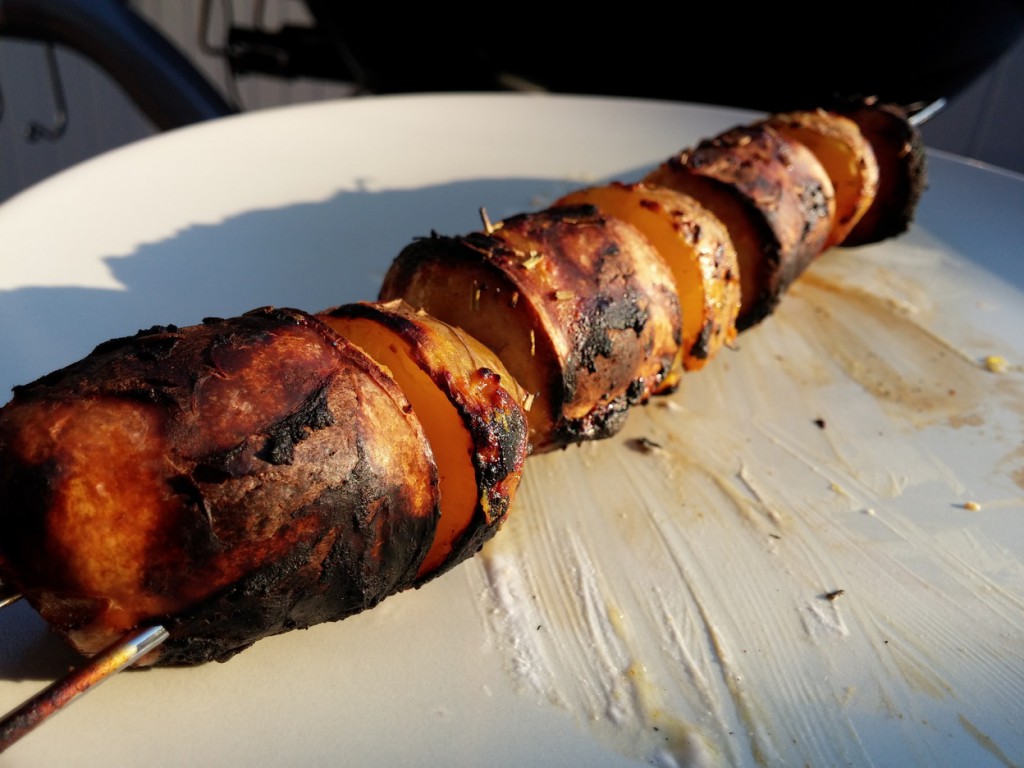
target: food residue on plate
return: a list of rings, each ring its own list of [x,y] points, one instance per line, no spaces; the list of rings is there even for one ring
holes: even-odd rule
[[[933,327],[936,271],[920,274],[929,253],[909,250],[903,262],[852,251],[829,254],[796,284],[774,318],[752,332],[740,351],[723,353],[717,365],[688,376],[666,406],[637,409],[615,441],[635,450],[615,451],[606,442],[535,458],[505,530],[476,559],[491,638],[506,660],[507,671],[522,689],[568,711],[604,742],[633,761],[662,766],[929,763],[914,744],[914,727],[964,730],[954,712],[984,709],[999,727],[984,736],[1009,755],[1024,748],[1013,714],[1024,691],[1024,596],[1012,586],[1024,584],[1024,565],[1002,547],[998,529],[944,515],[950,493],[967,496],[964,477],[1010,487],[1013,473],[990,470],[1018,448],[1024,405],[1024,381],[996,390],[986,372]],[[979,418],[951,425],[950,416],[964,412]],[[855,589],[857,600],[838,599]]]

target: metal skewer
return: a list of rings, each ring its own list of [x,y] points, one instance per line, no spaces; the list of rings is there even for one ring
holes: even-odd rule
[[[0,753],[5,750],[74,700],[118,672],[138,662],[141,658],[164,642],[169,636],[169,632],[162,626],[154,626],[126,636],[91,658],[82,666],[70,672],[0,718]],[[19,595],[0,585],[0,609],[12,604],[19,599]]]
[[[915,126],[920,126],[940,111],[946,106],[947,100],[941,97],[931,102],[921,105],[917,105],[913,108],[912,113],[908,119],[911,124]]]
[[[0,584],[0,609],[6,608],[21,599],[21,594],[5,585]]]

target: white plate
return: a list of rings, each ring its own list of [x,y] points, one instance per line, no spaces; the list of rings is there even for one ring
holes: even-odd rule
[[[635,411],[621,437],[530,461],[511,521],[481,556],[427,587],[347,621],[262,641],[223,666],[122,673],[22,740],[3,756],[8,766],[553,765],[793,765],[1006,766],[1024,760],[1024,373],[1023,178],[931,153],[931,183],[911,233],[882,245],[827,253],[794,287],[777,313],[660,403]],[[76,167],[0,205],[0,386],[5,390],[85,355],[97,342],[155,324],[186,324],[271,303],[316,309],[373,296],[389,260],[414,236],[477,230],[482,206],[492,219],[541,206],[571,188],[602,179],[632,180],[674,151],[754,116],[750,113],[668,103],[582,98],[471,96],[377,98],[273,110],[161,135]],[[16,705],[74,660],[21,603],[0,616],[0,711]],[[662,445],[650,454],[629,449],[638,436]],[[990,354],[1010,362],[1003,374],[985,370]]]

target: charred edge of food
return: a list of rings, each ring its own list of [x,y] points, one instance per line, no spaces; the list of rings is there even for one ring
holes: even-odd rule
[[[768,210],[732,180],[719,178],[696,170],[690,165],[687,153],[672,156],[666,165],[670,172],[691,175],[695,184],[706,186],[713,194],[712,198],[705,197],[695,188],[688,188],[685,193],[697,199],[721,219],[728,221],[733,218],[720,201],[727,200],[738,210],[755,233],[756,245],[749,245],[745,253],[739,243],[735,244],[739,252],[740,268],[739,281],[745,298],[740,307],[735,324],[737,332],[748,331],[761,323],[774,312],[786,291],[799,277],[808,262],[803,258],[792,258],[792,254],[788,254]],[[750,270],[752,260],[757,271]]]
[[[504,381],[498,373],[486,368],[479,368],[472,375],[471,387],[476,397],[470,398],[464,388],[447,382],[448,375],[430,364],[421,351],[427,335],[420,326],[396,313],[382,312],[363,302],[335,309],[333,313],[371,319],[411,342],[409,352],[414,363],[434,381],[440,391],[444,393],[468,428],[476,452],[473,458],[480,495],[490,500],[477,506],[487,527],[504,517],[507,497],[495,492],[509,479],[518,476],[526,456],[526,420],[522,408],[506,387],[514,383]]]
[[[490,409],[464,404],[458,408],[468,420],[476,440],[473,461],[480,498],[473,521],[456,541],[444,563],[423,580],[431,580],[476,554],[484,544],[494,536],[507,518],[515,488],[518,484],[527,454],[528,423],[524,412],[501,384],[501,376],[487,369],[479,369],[476,374],[479,383],[487,387]]]
[[[733,182],[694,171],[688,165],[686,152],[673,155],[662,167],[671,175],[688,177],[697,188],[689,187],[682,191],[696,199],[722,221],[731,221],[733,209],[742,213],[744,221],[751,228],[756,245],[744,245],[739,241],[734,241],[740,263],[739,279],[744,297],[735,324],[737,332],[748,330],[770,316],[777,306],[786,287],[780,273],[783,254],[783,244],[771,220],[752,198]],[[649,178],[655,179],[660,175],[660,171],[654,171]],[[756,272],[749,271],[751,261],[756,268]],[[723,207],[724,201],[729,201],[729,210]],[[671,179],[664,179],[665,183],[671,187]],[[702,194],[702,190],[709,191],[711,195]]]
[[[257,457],[271,464],[291,464],[294,459],[295,446],[311,432],[331,426],[335,423],[335,418],[328,405],[326,387],[316,389],[304,402],[299,410],[288,415],[265,429],[266,442],[263,448],[256,453]]]
[[[877,194],[872,204],[840,245],[850,247],[872,244],[904,234],[913,223],[920,200],[929,183],[925,143],[919,128],[909,121],[907,112],[897,105],[880,103],[873,97],[843,100],[832,107],[835,112],[854,121],[872,148],[879,166],[879,184]]]
[[[786,138],[764,121],[750,125],[738,126],[702,142],[694,149],[684,153],[689,169],[735,183],[779,229],[784,251],[792,249],[792,253],[783,255],[805,265],[820,253],[831,229],[834,212],[834,190],[830,190],[831,183],[816,157],[805,147]],[[800,201],[799,213],[799,232],[791,231],[792,223],[783,218],[788,211],[779,205],[791,181],[794,185],[796,198]],[[793,178],[792,173],[802,156],[821,172],[819,178]],[[762,169],[771,167],[786,172],[782,175],[763,173]],[[785,242],[782,238],[793,238],[793,243]],[[743,154],[735,152],[740,148],[746,148]]]
[[[710,321],[706,321],[701,327],[698,336],[688,351],[688,354],[697,359],[702,360],[708,360],[710,353],[710,346],[713,338],[717,336],[718,332],[718,328],[714,322]]]
[[[631,224],[645,236],[659,253],[677,282],[675,293],[682,315],[675,344],[680,348],[679,372],[668,372],[657,387],[660,395],[677,390],[683,371],[699,367],[735,332],[735,314],[738,310],[739,282],[732,267],[737,264],[737,258],[728,229],[710,209],[691,195],[668,186],[641,182],[627,183],[614,181],[607,184],[581,189],[560,198],[554,205],[560,206],[589,201],[606,215],[617,217]],[[716,334],[709,335],[704,326],[712,322]],[[683,309],[683,295],[695,305]],[[704,332],[703,350],[700,336]]]
[[[642,382],[633,388],[632,392],[610,400],[603,404],[602,408],[594,410],[579,419],[563,419],[557,427],[552,441],[555,447],[565,449],[572,445],[584,442],[607,439],[613,437],[621,431],[627,420],[631,406],[637,402],[636,391],[642,386]]]
[[[70,377],[91,378],[84,373],[106,366],[113,359],[159,364],[170,358],[188,330],[174,324],[166,324],[139,330],[135,334],[106,340],[96,345],[87,356],[25,384],[15,385],[12,390],[16,396],[65,383]],[[253,330],[259,322],[282,323],[315,326],[316,320],[301,310],[267,306],[248,311],[231,322],[247,322],[240,319],[247,318],[251,320],[243,330]],[[137,388],[136,396],[144,400],[155,398],[160,401],[159,396],[143,390],[158,389],[164,382],[157,376],[151,376],[146,381],[154,386]],[[207,317],[202,320],[202,326],[216,326],[224,323],[225,319],[218,317]]]
[[[818,107],[767,116],[765,121],[798,142],[806,144],[819,159],[833,182],[836,200],[835,222],[825,248],[837,245],[843,241],[871,205],[878,191],[879,166],[875,151],[856,122],[834,110]]]
[[[172,325],[163,325],[141,330],[133,335],[106,340],[95,346],[91,354],[80,360],[50,372],[28,383],[13,386],[12,392],[17,396],[42,387],[49,387],[66,380],[69,375],[89,365],[99,357],[122,352],[144,359],[159,361],[169,357],[181,336],[178,326]]]
[[[476,478],[477,500],[473,518],[462,535],[453,542],[451,551],[442,565],[428,574],[424,582],[444,573],[477,552],[482,545],[494,535],[506,517],[513,492],[518,483],[528,451],[528,425],[525,413],[508,388],[515,386],[515,382],[505,382],[498,373],[486,368],[479,368],[471,376],[470,397],[464,387],[453,385],[447,372],[440,370],[425,357],[423,350],[431,343],[430,334],[421,325],[395,311],[384,311],[371,303],[359,302],[336,307],[326,313],[330,316],[360,318],[373,321],[409,342],[409,357],[420,370],[427,374],[452,405],[467,428],[473,445],[472,461]]]
[[[421,307],[440,320],[462,328],[492,350],[517,380],[537,400],[544,402],[553,426],[557,425],[566,402],[566,394],[554,341],[545,333],[544,308],[526,280],[532,271],[541,267],[526,265],[520,253],[495,235],[504,227],[496,227],[495,233],[474,232],[456,236],[440,235],[435,232],[428,237],[415,239],[400,251],[385,276],[378,298],[383,301],[403,299],[415,307]],[[453,316],[451,303],[439,304],[443,297],[425,298],[424,293],[431,282],[443,280],[445,275],[458,271],[470,271],[479,278],[478,293],[499,300],[499,291],[506,287],[510,289],[508,296],[500,299],[522,319],[516,324],[534,330],[529,363],[513,361],[500,353],[502,339],[492,338],[494,329],[482,331],[471,324]],[[543,434],[532,432],[530,451],[539,452],[549,449],[556,432],[544,429]],[[533,384],[520,366],[530,364],[534,372],[541,374]],[[535,401],[530,411],[530,420],[535,423],[540,409]]]

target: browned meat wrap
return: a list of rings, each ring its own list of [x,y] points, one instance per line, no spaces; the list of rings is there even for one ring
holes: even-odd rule
[[[787,139],[764,122],[735,128],[672,157],[644,178],[646,184],[668,187],[692,196],[713,211],[729,229],[739,257],[742,304],[736,324],[740,331],[751,327],[770,315],[790,285],[821,252],[832,230],[835,213],[835,197],[832,183],[820,161],[805,145]]]
[[[614,434],[620,429],[629,407],[677,387],[681,370],[681,314],[673,274],[646,238],[625,221],[602,215],[592,206],[562,207],[505,219],[490,230],[457,237],[434,236],[415,241],[402,251],[385,277],[380,294],[382,299],[399,298],[463,329],[495,351],[522,387],[533,397],[529,410],[531,446],[536,453]]]

